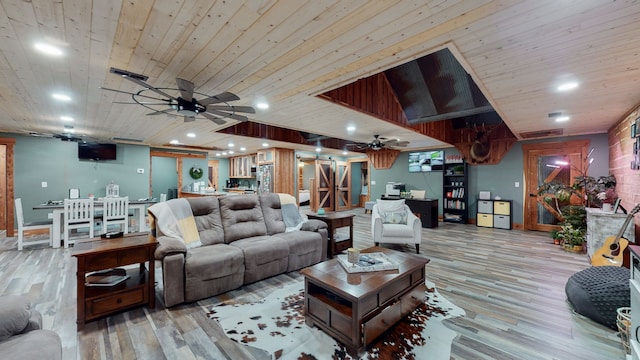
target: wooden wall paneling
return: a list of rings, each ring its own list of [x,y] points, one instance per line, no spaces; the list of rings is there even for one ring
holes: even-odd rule
[[[0,219],[2,225],[2,229],[6,230],[6,237],[14,237],[14,195],[14,165],[15,158],[14,155],[15,139],[9,138],[0,138],[0,145],[4,146],[3,160],[0,164],[3,168],[2,171],[2,182],[0,185],[0,203],[3,208],[3,213]]]
[[[286,193],[295,196],[296,163],[294,150],[277,148],[274,152],[274,191],[277,193]]]
[[[615,176],[617,182],[616,191],[621,200],[622,206],[628,210],[632,209],[636,204],[640,203],[640,170],[632,170],[630,165],[633,160],[635,139],[631,137],[631,125],[640,115],[640,106],[637,106],[618,123],[608,131],[609,155],[609,173]],[[640,232],[640,218],[634,216],[635,238],[639,240]]]
[[[400,150],[382,148],[384,149],[376,150],[367,149],[366,153],[374,167],[377,169],[389,169],[393,164],[400,153]]]

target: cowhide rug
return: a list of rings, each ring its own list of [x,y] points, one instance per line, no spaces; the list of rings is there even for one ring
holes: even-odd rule
[[[301,280],[276,290],[261,301],[242,304],[232,301],[212,306],[207,313],[209,317],[219,322],[229,338],[235,341],[268,351],[276,359],[353,359],[347,353],[346,348],[318,328],[306,326],[304,318],[304,282]],[[452,339],[458,334],[442,325],[442,319],[464,315],[464,311],[438,294],[433,283],[426,281],[427,289],[425,293],[425,302],[414,311],[381,336],[368,347],[368,352],[360,359],[428,359],[432,360],[449,359]]]

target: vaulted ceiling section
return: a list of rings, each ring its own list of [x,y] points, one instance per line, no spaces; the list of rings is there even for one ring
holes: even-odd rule
[[[449,50],[445,48],[434,53],[330,91],[323,93],[319,97],[404,127],[455,146],[471,164],[497,164],[517,140],[468,73],[464,69]]]

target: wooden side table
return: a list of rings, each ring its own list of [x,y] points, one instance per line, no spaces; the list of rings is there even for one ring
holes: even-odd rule
[[[333,258],[335,254],[337,254],[353,246],[353,218],[355,215],[346,213],[334,212],[328,212],[323,215],[318,215],[317,213],[307,212],[306,214],[309,219],[315,219],[323,221],[327,224],[328,228],[329,245],[327,248],[327,258]],[[336,236],[336,229],[341,228],[342,227],[349,227],[349,237],[345,239]]]
[[[155,308],[154,254],[158,241],[150,238],[148,233],[141,234],[130,234],[120,238],[108,239],[95,238],[76,242],[72,256],[77,257],[77,322],[78,330],[84,328],[85,323],[92,320],[119,312],[125,309],[146,304],[151,308]],[[85,280],[86,274],[95,271],[103,270],[132,264],[139,264],[139,268],[127,269],[129,279],[117,285],[105,287],[85,286]],[[144,265],[148,262],[148,268]]]

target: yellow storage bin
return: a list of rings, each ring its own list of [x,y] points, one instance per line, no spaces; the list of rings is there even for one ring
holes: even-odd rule
[[[477,216],[477,223],[476,221],[477,226],[484,227],[493,227],[493,215],[489,214],[478,213]]]
[[[511,215],[510,212],[510,202],[506,201],[494,201],[494,209],[493,213],[495,214],[504,215]]]

